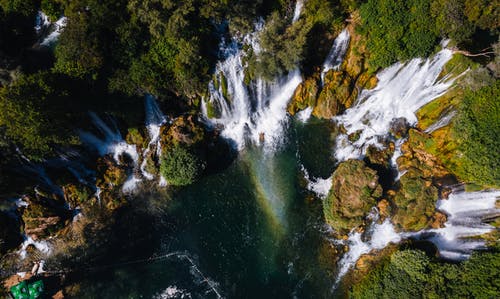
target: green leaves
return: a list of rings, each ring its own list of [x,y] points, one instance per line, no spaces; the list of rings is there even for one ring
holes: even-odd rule
[[[402,250],[395,253],[375,268],[357,284],[353,286],[350,292],[350,298],[495,298],[500,290],[500,253],[496,252],[476,253],[468,260],[458,265],[435,260],[428,257],[424,252],[417,250]]]
[[[367,36],[367,45],[370,53],[369,64],[373,71],[381,68],[386,67],[399,60],[405,60],[417,57],[426,57],[433,51],[438,37],[435,31],[435,22],[430,16],[430,0],[423,1],[417,0],[406,1],[400,0],[395,1],[383,0],[370,0],[362,5],[360,11],[363,23],[362,30]]]
[[[169,184],[177,186],[182,186],[194,183],[204,169],[205,167],[204,163],[192,152],[187,147],[180,145],[176,145],[166,150],[161,159],[160,170],[161,175],[167,180]]]
[[[458,139],[460,155],[458,173],[459,177],[466,181],[491,187],[496,187],[500,186],[500,152],[496,149],[500,148],[500,141],[498,137],[500,133],[500,89],[500,80],[497,79],[495,83],[489,86],[485,86],[475,91],[471,90],[466,91],[464,98],[459,107],[458,115],[454,122],[453,130],[454,138]]]

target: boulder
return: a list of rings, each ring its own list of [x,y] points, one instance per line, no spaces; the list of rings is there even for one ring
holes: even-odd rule
[[[299,111],[307,108],[308,107],[313,107],[316,105],[316,101],[320,86],[319,85],[319,78],[317,76],[306,79],[304,82],[300,83],[296,90],[288,107],[288,111],[292,116]]]
[[[364,224],[364,219],[376,204],[378,199],[382,196],[382,188],[378,181],[379,178],[376,171],[366,166],[364,162],[359,160],[349,160],[341,163],[335,171],[332,177],[332,185],[329,194],[323,203],[323,209],[326,221],[330,225],[335,229],[343,233],[347,233],[352,229]]]
[[[35,239],[42,239],[56,235],[65,228],[66,222],[72,218],[72,212],[62,205],[52,199],[39,196],[37,197],[30,197],[26,196],[22,199],[28,203],[26,207],[22,209],[22,220],[24,224],[24,229],[25,233]]]
[[[396,207],[395,213],[392,219],[397,229],[408,231],[418,231],[430,227],[435,211],[435,205],[438,198],[438,189],[432,184],[432,180],[425,177],[423,172],[416,168],[410,168],[400,179],[400,185],[399,189],[394,197],[394,203]]]

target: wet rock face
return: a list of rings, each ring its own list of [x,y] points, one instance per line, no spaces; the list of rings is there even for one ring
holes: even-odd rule
[[[395,214],[392,219],[397,229],[408,231],[417,231],[429,227],[433,219],[435,212],[435,203],[438,198],[438,189],[432,184],[432,180],[425,178],[424,174],[421,170],[414,168],[410,168],[400,179],[400,187],[394,198],[394,202],[397,208]]]
[[[398,139],[406,137],[410,126],[409,122],[403,117],[399,118],[395,118],[391,121],[390,128],[390,132],[394,137]]]
[[[317,96],[320,88],[319,83],[319,79],[316,75],[316,77],[312,77],[305,80],[304,82],[300,83],[295,92],[288,108],[288,112],[293,115],[299,111],[307,108],[308,107],[315,107],[316,103]]]
[[[314,108],[313,113],[316,117],[323,118],[330,118],[341,113],[351,106],[357,96],[357,90],[354,86],[354,81],[346,72],[340,71],[329,71],[325,77],[325,84],[319,95],[316,105]]]
[[[51,199],[40,197],[25,197],[24,199],[29,205],[22,210],[22,220],[24,224],[24,228],[25,234],[30,236],[34,239],[41,239],[56,235],[65,227],[66,221],[71,220],[72,213],[65,206],[58,203]]]
[[[363,224],[366,216],[376,204],[377,200],[382,196],[382,188],[378,181],[379,178],[376,171],[366,166],[363,161],[355,160],[349,160],[340,164],[334,173],[332,179],[332,187],[328,196],[323,203],[324,207],[325,220],[335,229],[345,234],[352,229]]]

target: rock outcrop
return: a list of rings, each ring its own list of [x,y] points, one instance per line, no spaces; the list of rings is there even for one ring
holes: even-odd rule
[[[324,201],[324,213],[326,221],[335,229],[342,233],[346,233],[355,228],[363,224],[366,216],[376,204],[378,199],[382,196],[382,188],[378,181],[379,178],[376,171],[366,166],[364,162],[359,160],[348,160],[340,164],[332,176],[332,187],[328,196]]]

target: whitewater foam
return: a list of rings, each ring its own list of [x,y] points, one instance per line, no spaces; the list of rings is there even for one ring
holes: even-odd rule
[[[337,123],[345,128],[347,134],[341,134],[337,139],[337,148],[335,154],[338,161],[342,161],[353,158],[361,158],[366,152],[367,147],[372,145],[378,148],[383,148],[378,138],[384,138],[388,133],[393,119],[404,118],[412,125],[416,125],[417,119],[414,113],[421,107],[445,93],[452,85],[456,78],[449,75],[440,76],[444,66],[452,57],[452,51],[448,49],[443,49],[431,58],[424,60],[417,58],[412,60],[405,64],[397,63],[377,74],[378,84],[373,90],[363,90],[353,106],[345,111],[345,113],[334,118]],[[354,142],[348,141],[348,135],[356,132],[361,132],[358,140]]]

